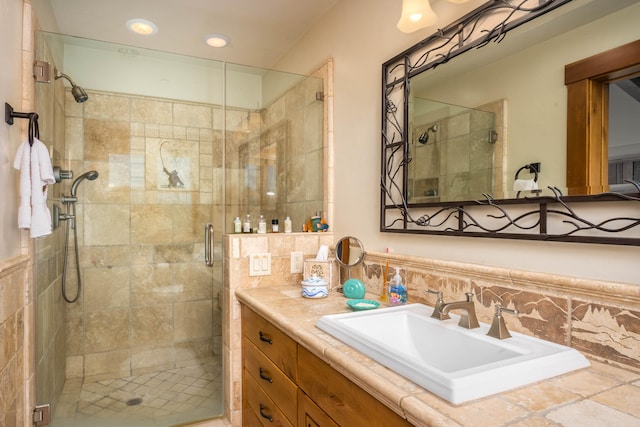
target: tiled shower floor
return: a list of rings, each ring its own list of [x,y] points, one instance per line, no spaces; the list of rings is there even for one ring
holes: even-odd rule
[[[218,416],[223,414],[222,389],[222,364],[219,357],[200,361],[198,365],[154,372],[136,376],[84,383],[82,379],[70,380],[66,382],[58,402],[53,408],[52,427],[111,427],[115,426],[148,427],[167,427]]]

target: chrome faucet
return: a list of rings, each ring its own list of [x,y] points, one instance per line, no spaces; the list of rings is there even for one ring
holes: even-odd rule
[[[473,300],[474,293],[468,292],[466,295],[466,301],[461,301],[448,303],[444,303],[441,307],[441,313],[444,315],[448,315],[449,311],[460,309],[462,312],[458,325],[465,328],[470,329],[479,328],[479,323],[475,311],[475,306]]]
[[[510,309],[502,307],[500,304],[495,304],[495,314],[490,328],[487,335],[498,339],[503,339],[510,338],[511,336],[507,328],[503,317],[501,312],[506,312],[517,316],[519,313],[517,309]]]
[[[425,293],[436,294],[437,298],[434,308],[433,312],[431,316],[433,318],[441,320],[445,320],[450,318],[450,316],[442,313],[441,309],[443,304],[444,304],[443,295],[442,291],[435,291],[428,289],[426,289]]]

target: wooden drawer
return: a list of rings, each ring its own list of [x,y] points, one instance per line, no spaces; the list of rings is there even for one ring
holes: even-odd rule
[[[297,361],[297,343],[262,317],[243,305],[242,308],[242,325],[243,335],[257,347],[261,351],[286,375],[295,383],[297,379],[296,371]]]
[[[243,376],[243,413],[251,411],[264,427],[293,427],[293,425],[276,405],[269,397],[262,388],[261,389],[251,375],[245,370]],[[252,416],[247,419],[251,420]]]
[[[305,394],[298,388],[298,427],[340,427]]]
[[[255,381],[275,403],[290,421],[295,422],[297,416],[296,413],[297,385],[294,383],[281,371],[261,352],[257,349],[251,341],[244,337],[243,342],[244,368],[246,373],[252,376]]]
[[[263,427],[261,422],[251,408],[247,406],[243,407],[242,412],[242,427]]]
[[[389,427],[396,426],[410,426],[411,424],[324,362],[300,345],[298,352],[298,386],[321,409],[334,421],[341,426],[358,427],[356,426],[368,427],[374,425]]]

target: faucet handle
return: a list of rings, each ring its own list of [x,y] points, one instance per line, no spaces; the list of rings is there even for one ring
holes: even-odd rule
[[[512,337],[507,328],[502,315],[502,311],[508,313],[518,316],[519,313],[517,309],[510,309],[503,307],[498,303],[495,306],[495,314],[490,328],[487,335],[499,339],[504,339]]]
[[[424,292],[437,295],[437,300],[431,317],[436,319],[443,320],[450,319],[450,315],[442,313],[441,309],[443,304],[444,304],[443,295],[442,291],[435,291],[427,288]]]

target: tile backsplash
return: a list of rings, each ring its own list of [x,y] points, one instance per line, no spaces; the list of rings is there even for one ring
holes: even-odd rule
[[[496,302],[507,308],[517,308],[519,316],[505,315],[505,320],[510,330],[573,347],[599,360],[640,370],[640,321],[640,287],[633,285],[583,279],[547,274],[398,255],[368,252],[362,270],[362,278],[369,292],[379,292],[383,283],[384,265],[388,259],[391,272],[397,265],[408,286],[409,302],[422,303],[432,306],[437,302],[435,295],[425,293],[426,289],[442,291],[445,301],[464,300],[466,292],[473,292],[478,319],[482,322],[491,324]]]

